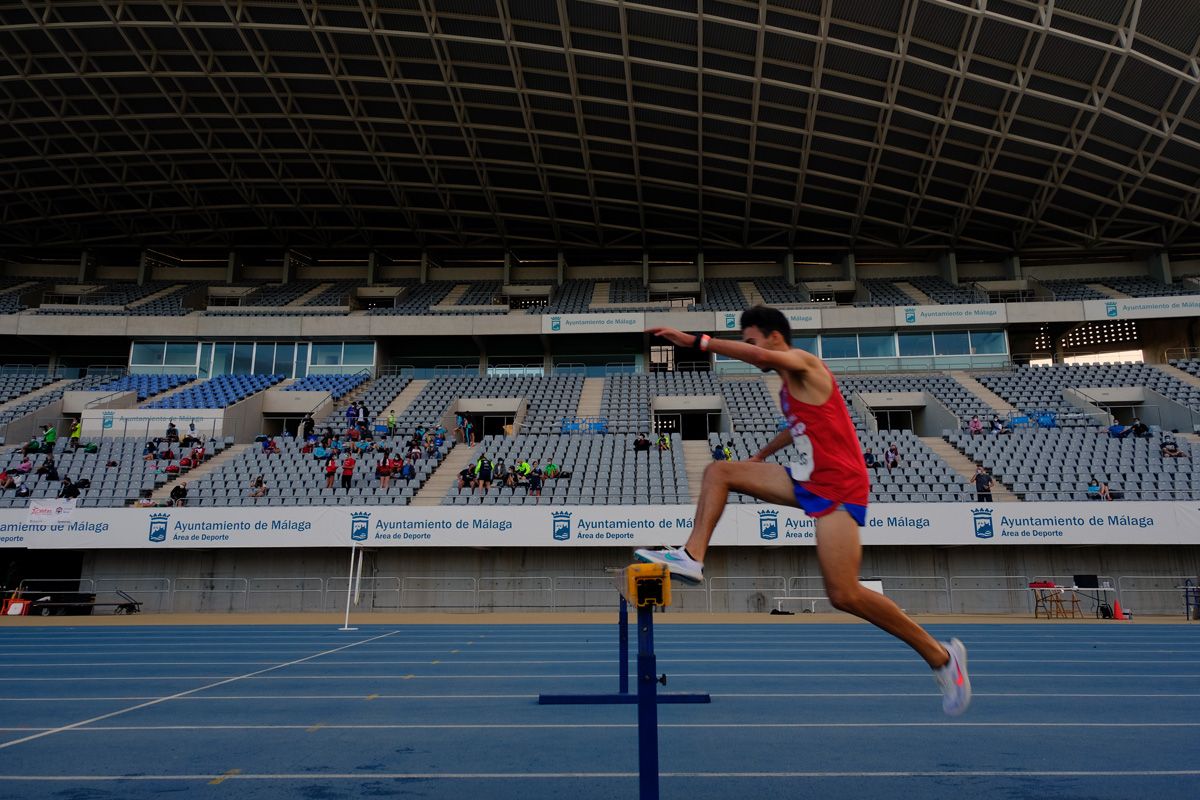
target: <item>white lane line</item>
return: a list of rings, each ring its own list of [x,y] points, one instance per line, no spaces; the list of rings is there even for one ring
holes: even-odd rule
[[[220,661],[190,661],[76,662],[25,663],[5,660],[5,668],[10,671],[20,668],[68,668],[118,667],[137,668],[152,666],[250,666],[258,664],[275,664],[276,660]],[[906,657],[869,659],[861,658],[692,658],[680,659],[692,664],[752,663],[757,664],[911,664],[915,659],[910,655]],[[614,657],[587,659],[486,659],[472,658],[470,653],[459,653],[452,661],[457,666],[492,665],[543,665],[612,664]],[[429,657],[411,660],[322,661],[322,666],[393,666],[430,665]],[[1114,659],[1084,658],[1080,659],[1038,658],[1038,665],[1057,664],[1133,664],[1146,665],[1147,659]],[[1030,659],[981,658],[972,656],[971,664],[1028,664]],[[1159,660],[1158,664],[1192,666],[1196,661],[1189,659]],[[446,650],[438,650],[429,654],[446,657]]]
[[[736,693],[710,692],[711,697],[751,699],[810,698],[859,698],[928,697],[941,696],[937,691],[924,692],[788,692]],[[975,692],[974,697],[1053,698],[1161,698],[1167,699],[1200,698],[1200,693],[1121,693],[1069,692]],[[235,701],[365,700],[368,696],[360,694],[284,694],[262,695],[197,695],[176,698],[184,702]],[[530,699],[539,697],[537,693],[441,694],[395,694],[373,693],[373,699],[428,701],[437,700]],[[133,701],[157,699],[155,696],[77,696],[73,697],[0,697],[0,702],[73,702]]]
[[[201,680],[221,680],[215,686],[235,680],[250,679],[280,681],[336,681],[351,682],[373,680],[423,680],[444,681],[479,680],[575,680],[612,678],[611,673],[531,674],[399,674],[283,675],[262,674],[277,668],[303,662],[309,659],[299,659],[293,662],[238,676],[195,675],[189,676],[153,676],[131,675],[124,676],[28,677],[0,677],[0,682],[25,683]],[[760,672],[742,673],[724,672],[687,672],[671,671],[671,677],[724,678],[840,678],[845,679],[868,678],[916,679],[929,680],[928,674],[919,674],[888,672],[881,673],[813,672]],[[973,672],[972,676],[1003,679],[1015,678],[1064,679],[1111,679],[1116,680],[1135,679],[1148,680],[1200,678],[1200,673],[1000,673]]]
[[[1105,728],[1128,729],[1159,728],[1200,728],[1199,722],[982,722],[941,721],[937,722],[892,722],[708,723],[659,723],[659,728],[688,729],[847,729],[962,728]],[[624,723],[320,723],[320,730],[531,730],[556,729],[637,729],[637,723]],[[71,728],[71,733],[121,732],[248,731],[272,730],[313,732],[313,724],[260,724],[154,725],[100,725]],[[34,726],[0,727],[0,732],[19,732],[53,730]]]
[[[75,729],[120,715],[156,705],[240,680],[256,677],[268,672],[303,663],[333,653],[345,650],[394,635],[394,631],[351,643],[302,658],[268,667],[260,670],[242,675],[224,678],[216,682],[145,702],[67,725],[47,730],[28,736],[0,743],[1,750],[58,733]]]
[[[1200,776],[1200,770],[913,770],[909,771],[825,771],[747,772],[660,772],[660,778],[677,779],[701,778],[710,779],[791,779],[800,778],[823,779],[906,778],[1100,778],[1195,777]],[[638,778],[638,772],[420,773],[388,773],[363,771],[350,773],[279,773],[226,775],[228,781],[285,781],[442,780],[455,781],[482,780],[613,779]],[[0,775],[0,782],[87,782],[210,781],[222,774],[165,774],[156,775]]]

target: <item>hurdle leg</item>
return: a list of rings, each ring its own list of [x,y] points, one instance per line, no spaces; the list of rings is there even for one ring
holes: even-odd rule
[[[624,596],[620,596],[619,610],[619,694],[629,694],[629,667],[628,662],[629,658],[628,631],[628,603]]]
[[[639,780],[639,800],[659,800],[658,724],[657,671],[653,640],[653,606],[645,606],[637,608],[638,642],[638,683],[637,696],[638,718]]]

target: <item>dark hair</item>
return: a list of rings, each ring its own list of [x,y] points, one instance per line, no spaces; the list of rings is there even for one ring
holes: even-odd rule
[[[746,310],[740,316],[740,329],[744,331],[747,327],[757,327],[764,335],[768,336],[773,332],[779,332],[790,347],[792,339],[790,325],[785,314],[777,309],[761,305],[757,305]]]

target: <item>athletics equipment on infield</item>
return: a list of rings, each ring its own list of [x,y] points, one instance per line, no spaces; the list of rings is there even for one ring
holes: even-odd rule
[[[687,704],[712,702],[709,693],[657,693],[658,684],[666,685],[666,675],[658,675],[653,636],[653,616],[655,609],[669,607],[671,600],[670,574],[667,565],[640,563],[613,572],[614,584],[620,596],[618,624],[619,636],[618,670],[619,682],[618,692],[611,694],[539,694],[539,705],[561,705],[636,704],[638,711],[639,795],[642,800],[659,800],[658,726],[657,704]],[[637,694],[630,694],[629,687],[628,607],[631,603],[636,610],[638,635]]]

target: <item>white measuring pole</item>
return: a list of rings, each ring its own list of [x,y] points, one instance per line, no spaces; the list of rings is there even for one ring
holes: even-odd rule
[[[356,631],[358,628],[349,626],[349,622],[350,610],[354,580],[354,572],[356,553],[356,546],[352,544],[351,552],[350,567],[348,575],[348,580],[346,601],[344,625],[337,630],[344,631]]]

